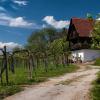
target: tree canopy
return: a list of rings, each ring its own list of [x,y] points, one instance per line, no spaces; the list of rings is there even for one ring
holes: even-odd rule
[[[92,47],[95,48],[100,48],[100,21],[98,20],[97,20],[94,25],[94,28],[92,32],[92,40],[93,42]]]

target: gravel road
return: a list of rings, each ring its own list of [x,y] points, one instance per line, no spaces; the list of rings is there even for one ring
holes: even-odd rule
[[[51,78],[46,82],[44,82],[34,86],[31,86],[27,88],[23,91],[12,96],[6,98],[3,100],[89,100],[89,91],[91,88],[91,83],[96,77],[96,73],[100,70],[94,67],[90,68],[85,67],[87,66],[85,65],[83,65],[79,70],[73,73],[66,74],[62,76],[53,78]]]

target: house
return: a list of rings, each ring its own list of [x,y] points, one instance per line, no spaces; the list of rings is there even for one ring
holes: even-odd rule
[[[79,18],[72,18],[70,22],[69,28],[68,31],[68,35],[67,37],[69,42],[69,46],[72,51],[72,56],[76,58],[80,58],[83,62],[94,60],[95,58],[100,57],[100,51],[98,50],[91,50],[90,48],[92,41],[92,35],[91,33],[93,29],[94,20],[85,19]]]

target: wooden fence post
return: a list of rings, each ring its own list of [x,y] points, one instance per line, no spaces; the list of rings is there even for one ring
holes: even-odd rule
[[[8,78],[8,72],[7,61],[7,57],[6,46],[4,46],[4,58],[5,64],[4,65],[6,72],[6,79],[7,85],[9,83]]]

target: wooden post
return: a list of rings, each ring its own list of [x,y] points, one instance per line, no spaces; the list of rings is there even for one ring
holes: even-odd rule
[[[30,53],[28,50],[28,65],[29,69],[28,67],[29,73],[29,79],[32,79],[32,63],[31,59],[32,61]]]
[[[8,73],[7,60],[7,55],[6,50],[6,46],[4,46],[4,61],[5,59],[4,63],[5,62],[4,66],[6,71],[6,79],[7,85],[9,83],[8,78]]]
[[[2,61],[1,72],[0,71],[1,77],[0,75],[1,79],[1,85],[3,83],[2,76],[2,71],[4,59],[2,59]]]

